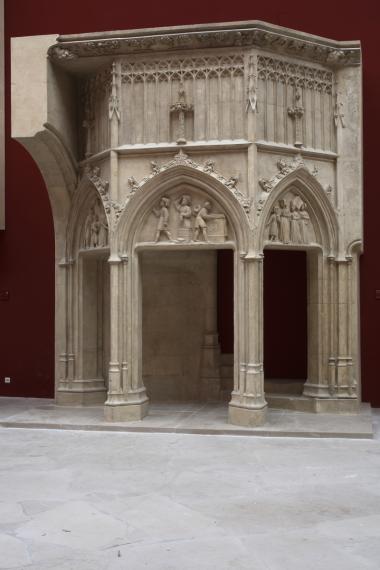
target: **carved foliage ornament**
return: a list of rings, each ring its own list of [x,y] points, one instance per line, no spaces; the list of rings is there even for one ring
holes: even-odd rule
[[[269,194],[275,187],[285,176],[299,168],[307,168],[301,154],[297,154],[290,163],[282,159],[278,160],[276,164],[278,172],[269,179],[263,177],[258,180],[259,184],[262,189],[262,193],[257,205],[257,215],[260,215],[267,198]],[[311,173],[314,177],[318,174],[318,170],[315,165]]]
[[[259,184],[264,192],[268,193],[288,174],[301,167],[306,167],[301,154],[297,154],[290,163],[282,159],[278,160],[276,164],[278,172],[269,179],[263,177],[259,179]],[[318,171],[315,166],[312,172],[314,176],[318,173]]]
[[[200,171],[205,172],[222,182],[232,193],[239,202],[246,213],[249,214],[251,207],[251,200],[246,196],[237,188],[238,178],[233,176],[228,179],[222,175],[215,171],[215,165],[213,161],[207,160],[202,166],[194,161],[180,149],[179,153],[176,154],[173,159],[162,165],[158,165],[157,161],[151,161],[151,174],[148,176],[143,178],[139,183],[132,177],[129,178],[128,183],[130,190],[130,194],[132,194],[144,184],[147,180],[151,179],[158,174],[176,166],[182,165],[190,167]]]
[[[109,182],[100,177],[100,168],[97,166],[91,167],[86,165],[85,170],[85,174],[94,185],[98,192],[102,201],[106,214],[109,215],[113,212],[114,216],[115,223],[116,223],[122,212],[126,204],[120,204],[111,199],[109,195]]]

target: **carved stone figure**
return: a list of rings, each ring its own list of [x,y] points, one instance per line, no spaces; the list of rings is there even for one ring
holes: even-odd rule
[[[170,112],[178,115],[178,137],[176,141],[178,145],[186,144],[185,131],[185,115],[193,112],[193,104],[186,104],[186,94],[183,82],[181,80],[178,93],[178,101],[170,106]]]
[[[198,241],[199,234],[201,231],[205,242],[208,242],[207,229],[207,221],[210,215],[211,209],[211,203],[207,200],[201,208],[197,207],[195,211],[196,211],[195,227],[194,232],[194,241]]]
[[[269,229],[269,240],[272,241],[277,241],[279,240],[279,236],[280,214],[280,209],[278,205],[277,205],[275,206],[274,206],[271,212],[268,223]]]
[[[309,231],[309,225],[310,217],[305,203],[302,203],[299,210],[301,221],[301,234],[302,242],[307,244],[310,240]]]
[[[288,207],[287,199],[282,199],[274,205],[271,211],[266,225],[268,228],[268,237],[269,241],[279,241],[286,244],[290,243],[295,244],[306,244],[310,242],[310,236],[309,225],[310,217],[306,205],[299,196],[295,196],[290,202]]]
[[[99,220],[100,228],[99,226],[98,243],[99,247],[103,247],[107,246],[108,242],[108,226],[106,222],[104,217],[100,217]]]
[[[300,243],[304,241],[301,234],[301,216],[296,204],[292,201],[290,204],[290,211],[291,215],[290,220],[290,241],[295,244]]]
[[[157,229],[156,231],[155,240],[156,244],[159,240],[162,233],[168,238],[168,240],[172,241],[171,233],[170,233],[168,224],[169,220],[169,213],[170,199],[167,197],[162,197],[157,208],[153,208],[153,212],[158,219]]]
[[[199,236],[201,232],[204,241],[208,243],[209,239],[208,224],[213,220],[223,220],[225,223],[225,218],[224,214],[218,213],[211,213],[212,207],[211,201],[206,200],[201,208],[200,206],[195,206],[194,210],[196,217],[194,227],[194,241],[199,241]],[[220,241],[218,238],[214,241]],[[219,238],[219,236],[215,236],[215,237]]]
[[[91,247],[95,248],[99,246],[99,240],[100,224],[99,217],[95,209],[91,223]]]
[[[286,244],[290,243],[290,223],[291,213],[285,198],[280,201],[281,214],[280,221],[280,240]]]
[[[288,107],[288,114],[295,122],[295,137],[294,146],[299,147],[303,147],[302,134],[302,118],[305,112],[304,108],[302,104],[302,92],[301,88],[297,85],[295,89],[294,96],[294,103],[293,107]]]
[[[192,222],[192,217],[193,213],[191,205],[191,197],[186,194],[179,197],[175,202],[175,207],[179,214],[179,219],[178,238],[182,240],[190,240],[191,236]]]

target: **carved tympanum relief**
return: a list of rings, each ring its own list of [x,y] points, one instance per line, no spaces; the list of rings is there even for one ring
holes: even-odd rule
[[[160,198],[152,209],[151,213],[146,219],[139,237],[139,241],[148,242],[158,242],[167,241],[173,243],[201,242],[214,243],[224,243],[228,237],[228,232],[226,215],[220,211],[219,207],[202,192],[184,188],[184,192],[174,191]]]
[[[84,229],[82,239],[82,248],[86,249],[91,248],[106,247],[108,244],[108,224],[104,209],[99,199],[97,198],[91,207],[89,211],[83,227]]]
[[[316,243],[316,238],[314,229],[306,203],[303,200],[294,190],[289,192],[275,203],[270,213],[269,218],[266,224],[265,237],[265,241],[278,242],[285,244],[307,244]]]

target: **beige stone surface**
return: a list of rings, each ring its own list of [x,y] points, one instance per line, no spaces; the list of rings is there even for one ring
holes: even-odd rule
[[[257,425],[266,421],[263,350],[263,261],[266,249],[307,251],[308,262],[308,372],[301,400],[306,410],[323,411],[355,411],[360,400],[358,261],[362,249],[361,80],[361,54],[359,41],[339,42],[256,21],[149,30],[12,39],[12,134],[31,152],[44,174],[53,210],[56,245],[56,401],[84,404],[102,400],[106,391],[105,414],[110,421],[140,419],[148,412],[148,399],[210,400],[230,398],[230,421],[242,425]],[[219,352],[216,320],[215,251],[224,247],[234,251],[234,345],[232,382],[225,381],[226,368]],[[295,407],[290,397],[280,404]]]

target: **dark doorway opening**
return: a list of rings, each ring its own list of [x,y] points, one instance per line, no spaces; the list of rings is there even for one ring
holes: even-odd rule
[[[264,258],[264,358],[265,392],[292,393],[302,393],[303,385],[307,378],[307,282],[307,253],[303,251],[286,251],[266,250]]]

